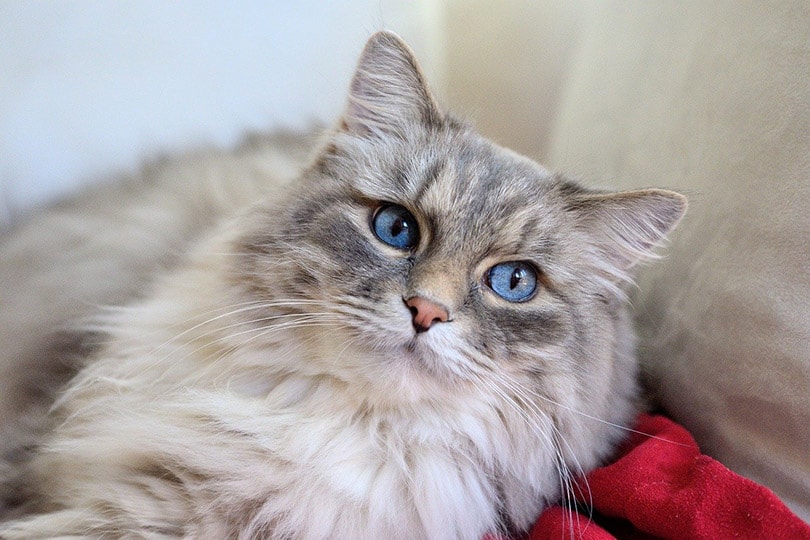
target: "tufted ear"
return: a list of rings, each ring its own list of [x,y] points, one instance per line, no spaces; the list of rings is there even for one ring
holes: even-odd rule
[[[442,115],[426,84],[423,74],[410,48],[396,35],[387,31],[375,33],[368,41],[362,53],[351,83],[347,108],[342,119],[341,129],[363,136],[378,136],[402,133],[415,123],[430,124],[440,122]]]
[[[685,214],[687,207],[687,200],[683,195],[667,190],[651,189],[608,194],[602,193],[580,193],[575,196],[571,209],[578,214],[581,225],[585,231],[594,241],[594,245],[600,257],[605,257],[612,268],[616,277],[626,277],[629,270],[640,261],[655,257],[654,248],[660,244]]]

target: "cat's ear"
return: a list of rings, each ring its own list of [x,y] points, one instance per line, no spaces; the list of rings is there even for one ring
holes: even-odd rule
[[[419,122],[426,124],[440,122],[442,117],[439,108],[429,90],[422,72],[410,48],[396,34],[382,30],[371,37],[363,50],[351,83],[347,108],[341,122],[341,129],[360,135],[382,136],[393,133],[400,133]]]
[[[671,191],[656,189],[643,190],[608,194],[602,193],[581,193],[575,196],[571,207],[579,216],[583,229],[593,239],[599,253],[612,266],[617,277],[627,277],[630,269],[641,261],[655,257],[654,249],[678,223],[686,212],[688,200],[684,196]]]

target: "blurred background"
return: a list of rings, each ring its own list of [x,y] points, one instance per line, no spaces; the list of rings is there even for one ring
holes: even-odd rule
[[[442,6],[425,1],[381,0],[228,1],[91,1],[79,3],[61,0],[24,2],[1,0],[0,5],[0,215],[6,223],[22,209],[123,168],[131,168],[155,154],[209,143],[234,145],[245,131],[282,128],[304,129],[316,123],[330,125],[340,112],[353,65],[368,35],[387,26],[408,37],[421,52],[428,69],[436,74],[442,47],[436,42]]]
[[[758,2],[747,0],[509,0],[498,2],[467,0],[129,1],[0,1],[0,229],[25,209],[159,154],[205,144],[234,145],[245,131],[330,125],[339,115],[355,61],[368,35],[384,27],[400,33],[414,48],[440,101],[476,124],[482,133],[549,166],[585,178],[589,184],[619,188],[654,186],[675,188],[690,196],[690,212],[674,236],[666,259],[643,272],[634,295],[645,371],[665,410],[693,432],[704,450],[739,472],[768,485],[810,521],[810,4],[805,0]]]

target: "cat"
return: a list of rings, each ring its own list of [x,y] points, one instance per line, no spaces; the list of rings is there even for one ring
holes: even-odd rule
[[[102,187],[32,216],[0,239],[1,335],[6,350],[0,355],[4,505],[0,511],[0,538],[456,538],[526,532],[543,508],[554,503],[573,504],[574,479],[608,459],[639,409],[637,371],[626,291],[639,262],[649,259],[686,210],[685,197],[659,188],[617,193],[588,189],[490,142],[438,106],[409,47],[394,34],[383,30],[369,38],[354,74],[344,115],[314,148],[292,136],[259,138],[232,153],[210,152],[156,163],[137,178]]]

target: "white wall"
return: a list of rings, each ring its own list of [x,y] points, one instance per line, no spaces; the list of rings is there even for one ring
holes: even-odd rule
[[[398,0],[198,1],[32,1],[0,0],[0,227],[21,210],[121,168],[133,168],[143,159],[168,150],[206,143],[233,144],[245,130],[281,127],[302,128],[313,122],[330,124],[340,112],[353,66],[366,38],[375,30],[389,28],[399,32],[412,44],[434,80],[439,76],[435,66],[441,50],[437,30],[440,10],[435,2]]]

